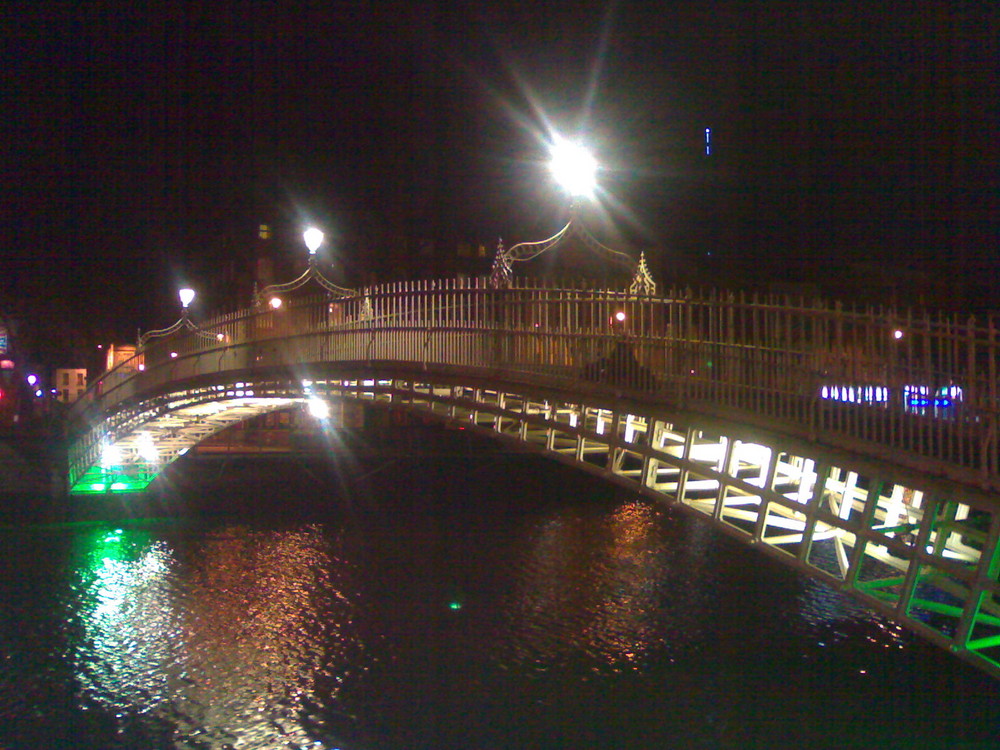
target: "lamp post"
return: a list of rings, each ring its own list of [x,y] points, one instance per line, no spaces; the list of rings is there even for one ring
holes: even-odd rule
[[[634,295],[655,293],[656,285],[651,277],[642,252],[637,261],[626,253],[607,247],[592,236],[577,215],[577,204],[582,199],[593,199],[597,188],[598,163],[592,153],[580,143],[555,135],[549,147],[550,158],[549,169],[557,184],[568,193],[571,199],[568,222],[561,230],[548,239],[532,242],[523,242],[508,248],[499,244],[490,275],[490,284],[495,288],[507,286],[512,280],[514,262],[532,260],[570,238],[575,236],[592,251],[631,272],[633,278],[627,291]]]
[[[166,337],[184,329],[188,329],[201,338],[225,341],[226,337],[223,333],[211,333],[203,330],[189,319],[189,308],[196,295],[193,289],[186,287],[178,290],[178,295],[181,305],[181,317],[173,324],[167,328],[149,331],[139,336],[138,341],[138,352],[142,351],[151,339]],[[138,363],[138,369],[144,369],[144,363]],[[177,356],[173,352],[170,356]]]
[[[194,290],[190,288],[180,288],[178,294],[182,308],[182,319],[186,319],[188,316],[188,309],[196,294]]]
[[[308,267],[299,277],[290,282],[270,285],[259,291],[255,291],[254,301],[258,305],[268,305],[274,309],[278,309],[282,304],[281,296],[301,287],[311,280],[315,281],[318,285],[335,297],[349,297],[355,295],[356,291],[338,286],[324,277],[316,262],[316,253],[323,243],[326,235],[317,227],[309,227],[303,233],[302,237],[308,251]]]

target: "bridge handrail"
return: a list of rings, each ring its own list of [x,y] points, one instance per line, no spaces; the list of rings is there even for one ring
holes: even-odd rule
[[[753,410],[767,416],[874,441],[895,440],[918,454],[955,461],[997,478],[998,368],[1000,337],[992,317],[982,326],[972,318],[876,308],[855,311],[825,301],[675,289],[658,296],[572,286],[547,286],[529,279],[518,279],[508,288],[492,289],[485,278],[388,283],[363,289],[352,297],[316,296],[291,300],[280,310],[254,307],[214,317],[198,327],[220,339],[183,332],[152,343],[99,379],[75,414],[83,421],[88,403],[100,413],[188,374],[252,368],[280,361],[393,360],[500,368],[510,372],[575,373],[579,381],[664,398]]]

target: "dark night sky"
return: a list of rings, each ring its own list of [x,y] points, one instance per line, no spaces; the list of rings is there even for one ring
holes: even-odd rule
[[[398,224],[419,232],[493,240],[538,239],[558,228],[566,207],[544,170],[546,128],[582,134],[601,160],[608,234],[650,249],[657,269],[710,252],[728,265],[783,279],[808,278],[855,259],[997,284],[998,4],[955,2],[582,2],[570,3],[372,0],[367,2],[58,3],[39,1],[3,4],[0,58],[3,188],[0,281],[4,307],[26,310],[42,326],[67,318],[76,329],[107,338],[173,322],[175,285],[248,252],[240,243],[264,211],[292,224],[317,219],[334,237],[358,231],[364,220]],[[711,126],[717,149],[709,161],[701,155],[703,128]]]

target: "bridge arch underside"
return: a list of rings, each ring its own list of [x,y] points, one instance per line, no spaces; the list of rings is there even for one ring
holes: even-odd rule
[[[872,608],[1000,678],[1000,505],[993,496],[941,477],[922,477],[912,470],[769,430],[614,394],[575,395],[569,390],[521,383],[498,386],[495,377],[368,367],[362,377],[359,370],[263,377],[209,384],[194,381],[141,401],[109,419],[89,452],[93,461],[71,473],[73,492],[135,491],[146,487],[164,467],[198,442],[244,419],[314,399],[354,398],[381,407],[410,409],[546,455],[636,491],[653,500],[705,519],[718,529],[800,571],[855,596]]]

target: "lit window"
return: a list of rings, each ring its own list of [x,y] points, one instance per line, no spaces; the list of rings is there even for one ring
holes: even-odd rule
[[[259,238],[263,240],[267,240],[271,238],[271,227],[267,224],[259,224]]]

